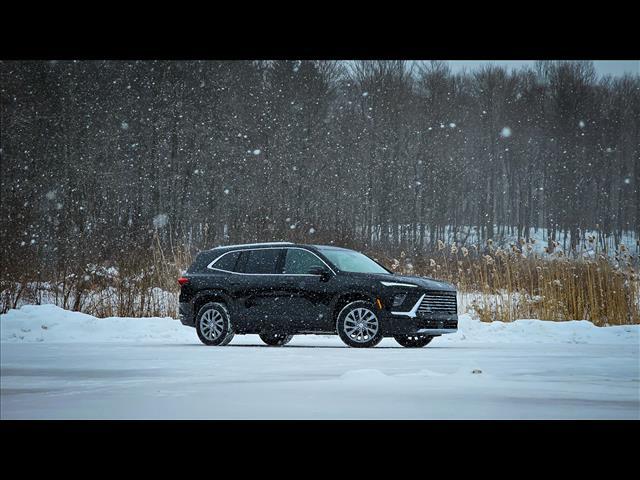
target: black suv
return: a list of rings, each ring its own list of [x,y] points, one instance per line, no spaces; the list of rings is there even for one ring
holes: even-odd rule
[[[407,347],[423,347],[436,336],[457,331],[457,305],[455,288],[449,284],[427,278],[396,275],[362,253],[334,246],[302,245],[285,242],[226,246],[199,253],[185,275],[179,279],[181,290],[179,301],[180,320],[185,325],[195,327],[200,340],[207,345],[227,345],[235,334],[258,334],[267,345],[284,345],[296,334],[338,334],[347,345],[354,347],[372,347],[388,336],[394,337],[400,345]]]

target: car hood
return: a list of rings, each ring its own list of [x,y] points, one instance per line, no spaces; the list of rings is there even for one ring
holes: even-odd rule
[[[447,282],[440,281],[426,277],[413,276],[393,274],[372,274],[370,273],[366,274],[352,273],[349,275],[361,276],[365,276],[370,279],[388,282],[406,283],[418,285],[420,287],[429,290],[439,290],[456,291],[455,287]]]

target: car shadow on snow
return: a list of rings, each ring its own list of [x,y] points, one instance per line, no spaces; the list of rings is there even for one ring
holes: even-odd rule
[[[294,345],[272,346],[261,344],[230,344],[223,347],[209,346],[199,343],[159,344],[141,344],[140,347],[182,347],[205,348],[246,348],[259,348],[276,350],[289,349],[317,349],[364,350],[368,351],[381,349],[385,350],[389,349],[413,351],[423,351],[433,349],[450,349],[455,348],[457,349],[469,347],[463,346],[431,345],[424,348],[408,348],[400,346],[378,346],[371,348],[353,348],[346,345]]]
[[[138,346],[145,347],[182,347],[205,348],[211,348],[218,349],[222,348],[226,349],[231,348],[241,348],[243,347],[260,348],[277,350],[279,349],[302,348],[314,348],[337,349],[345,349],[350,348],[346,346],[314,345],[297,345],[275,346],[271,346],[262,344],[237,344],[235,345],[231,344],[223,347],[217,346],[209,346],[199,343],[191,343],[187,344],[143,344]],[[378,348],[397,348],[395,347],[375,347]]]

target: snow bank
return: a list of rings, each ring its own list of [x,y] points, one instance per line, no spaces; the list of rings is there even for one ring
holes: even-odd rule
[[[457,333],[442,336],[439,340],[454,342],[466,341],[470,342],[497,343],[589,343],[598,344],[633,343],[638,344],[640,336],[640,325],[630,325],[599,327],[586,320],[574,321],[546,321],[534,319],[525,319],[508,322],[495,321],[488,323],[473,319],[469,314],[459,316],[459,328]]]
[[[119,317],[97,318],[87,314],[65,310],[52,304],[45,305],[29,305],[10,310],[5,314],[0,316],[0,342],[65,342],[144,342],[152,341],[167,342],[193,342],[195,333],[193,329],[184,326],[177,320],[167,317],[135,318]]]
[[[183,326],[178,320],[170,318],[131,318],[121,317],[97,318],[86,314],[64,310],[54,305],[27,305],[0,315],[0,341],[5,342],[49,342],[54,343],[87,342],[139,342],[200,343],[193,328]],[[558,322],[535,320],[519,320],[510,323],[498,322],[484,323],[474,319],[468,313],[460,316],[458,333],[441,336],[433,344],[444,342],[456,344],[469,343],[550,343],[639,344],[640,325],[598,327],[587,321],[574,321]],[[337,337],[298,336],[296,343],[312,345],[319,343],[335,342],[336,346],[342,345]],[[236,344],[243,337],[236,337]],[[387,345],[386,340],[381,346]]]

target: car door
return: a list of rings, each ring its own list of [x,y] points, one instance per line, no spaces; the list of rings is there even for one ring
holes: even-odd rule
[[[240,275],[236,279],[241,285],[238,301],[238,311],[243,323],[252,331],[258,331],[268,329],[275,329],[281,325],[283,316],[282,311],[283,303],[282,298],[286,293],[281,276],[277,273],[281,265],[283,250],[279,248],[260,248],[243,251],[238,262],[237,270]]]
[[[312,331],[325,330],[328,321],[330,301],[332,297],[331,290],[333,277],[323,279],[320,275],[308,273],[315,267],[329,268],[316,254],[303,248],[289,247],[285,249],[282,271],[282,277],[284,285],[284,291],[288,292],[284,299],[282,310],[286,316],[287,323],[292,326],[298,331]]]

